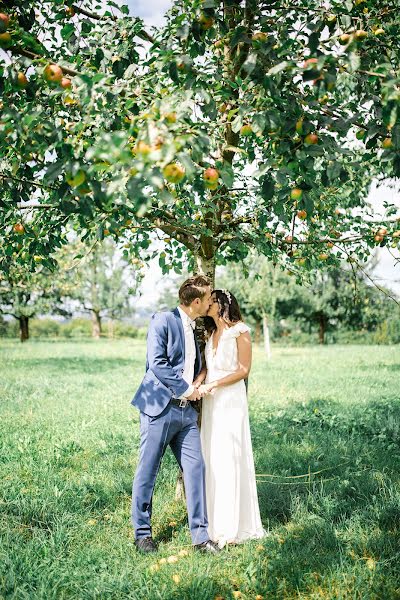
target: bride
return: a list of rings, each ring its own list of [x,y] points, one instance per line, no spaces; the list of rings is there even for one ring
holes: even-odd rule
[[[261,522],[256,486],[255,473],[249,422],[245,381],[251,366],[251,341],[249,333],[249,327],[242,322],[239,306],[233,294],[226,290],[214,290],[212,297],[213,302],[207,314],[205,322],[208,338],[205,350],[206,368],[199,375],[194,383],[203,397],[202,410],[201,437],[202,450],[206,468],[206,496],[210,538],[216,541],[220,547],[230,543],[239,543],[249,539],[260,538],[266,535]]]

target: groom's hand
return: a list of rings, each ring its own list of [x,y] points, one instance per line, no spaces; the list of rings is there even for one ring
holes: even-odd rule
[[[186,399],[190,401],[195,401],[200,399],[201,397],[200,393],[199,393],[198,389],[195,388],[192,394],[188,396],[187,397]]]

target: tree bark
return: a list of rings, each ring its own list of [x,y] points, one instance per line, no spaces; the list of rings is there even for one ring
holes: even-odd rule
[[[99,339],[101,335],[102,330],[101,329],[101,317],[99,311],[92,310],[92,337],[96,339]]]
[[[29,338],[29,317],[25,316],[21,316],[17,319],[19,320],[20,334],[20,341],[23,342],[27,341]]]
[[[319,343],[321,344],[325,344],[326,322],[326,319],[324,314],[323,313],[319,313]]]
[[[263,316],[263,328],[264,344],[264,348],[266,356],[268,360],[271,358],[270,335],[270,334],[267,315],[265,313]]]
[[[209,278],[211,282],[211,286],[214,287],[215,283],[215,256],[213,255],[207,257],[202,254],[195,255],[195,274],[200,274],[204,275]]]
[[[260,321],[256,321],[255,327],[255,331],[254,338],[255,344],[259,344],[261,340],[261,323]]]

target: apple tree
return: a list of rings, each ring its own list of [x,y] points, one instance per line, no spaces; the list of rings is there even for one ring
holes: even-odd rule
[[[163,272],[188,266],[214,277],[215,264],[242,260],[253,246],[270,259],[300,272],[323,264],[334,266],[342,259],[363,261],[376,245],[397,245],[400,234],[397,208],[387,203],[378,216],[366,200],[371,180],[400,177],[400,9],[397,0],[328,0],[323,6],[319,0],[175,0],[163,26],[150,32],[140,19],[130,16],[128,8],[108,0],[103,9],[92,0],[74,4],[68,0],[3,0],[0,4],[0,79],[1,101],[0,134],[1,224],[0,261],[3,270],[13,261],[35,267],[34,256],[41,256],[45,266],[54,267],[53,252],[68,241],[67,229],[71,227],[82,241],[112,237],[123,242],[126,259],[147,259],[157,253]],[[162,252],[151,243],[157,236],[162,243]]]

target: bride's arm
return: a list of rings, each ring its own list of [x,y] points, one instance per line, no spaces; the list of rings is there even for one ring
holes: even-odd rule
[[[204,366],[201,371],[196,378],[193,383],[193,385],[196,389],[197,388],[202,384],[206,377],[207,373],[207,370]]]
[[[249,374],[251,367],[252,353],[250,333],[246,332],[236,338],[238,353],[238,369],[234,372],[222,378],[201,386],[199,390],[201,394],[209,393],[215,389],[224,386],[229,385],[246,378]]]

